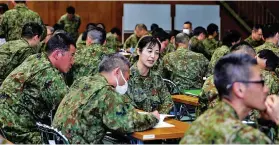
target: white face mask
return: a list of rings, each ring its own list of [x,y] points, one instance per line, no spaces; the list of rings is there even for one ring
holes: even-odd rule
[[[184,33],[188,35],[190,34],[190,30],[188,29],[183,29],[183,33]]]
[[[122,95],[126,93],[128,89],[128,84],[123,75],[122,71],[120,70],[122,78],[125,82],[126,83],[122,86],[119,86],[119,83],[116,77],[115,78],[117,85],[115,89],[116,91],[117,92]]]

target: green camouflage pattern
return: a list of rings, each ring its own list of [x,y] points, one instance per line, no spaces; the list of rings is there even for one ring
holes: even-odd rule
[[[193,36],[193,38],[192,36],[189,42],[189,49],[194,52],[203,54],[209,61],[211,57],[210,56],[210,52],[208,51],[207,50],[203,44],[203,41],[198,40],[197,36]]]
[[[76,41],[78,37],[79,36],[78,31],[79,28],[81,23],[81,19],[79,15],[75,14],[72,19],[73,20],[69,20],[67,16],[67,14],[63,14],[65,15],[62,15],[58,22],[58,24],[63,24],[64,26],[64,30]]]
[[[228,104],[222,101],[214,108],[207,111],[199,117],[192,123],[190,127],[186,132],[184,138],[180,142],[180,144],[270,144],[271,140],[261,132],[257,129],[242,123],[234,109]]]
[[[100,144],[106,133],[108,129],[116,131],[123,133],[130,133],[138,131],[142,131],[150,128],[154,126],[158,121],[152,114],[139,114],[135,109],[129,102],[129,100],[125,100],[125,98],[119,94],[114,89],[101,74],[97,74],[94,76],[83,77],[76,81],[74,83],[70,89],[70,91],[64,98],[59,106],[54,118],[53,126],[61,130],[64,135],[68,138],[71,144]]]
[[[150,69],[148,75],[146,76],[141,76],[137,67],[137,63],[135,63],[130,69],[130,79],[128,82],[128,91],[127,93],[129,97],[135,106],[135,108],[148,112],[151,112],[157,110],[162,114],[168,114],[172,108],[173,106],[173,102],[170,94],[167,87],[164,82],[161,76],[155,72]]]
[[[213,38],[206,38],[206,39],[202,41],[203,45],[204,45],[205,51],[206,52],[208,53],[210,59],[208,60],[210,60],[214,52],[217,48],[222,46],[222,42],[220,41],[218,41]]]
[[[163,73],[164,73],[163,77],[168,79],[174,82],[180,90],[200,89],[204,83],[203,78],[204,77],[205,77],[207,71],[207,67],[209,62],[202,54],[194,52],[186,48],[179,47],[175,52],[172,52],[166,55],[163,59]]]
[[[275,43],[269,42],[265,42],[264,44],[257,47],[255,49],[257,53],[262,50],[267,49],[273,51],[279,58],[279,47],[274,44]]]
[[[160,57],[162,58],[167,54],[171,52],[173,52],[177,49],[175,49],[175,45],[171,44],[173,43],[168,43],[168,44],[165,49],[161,54],[160,52]]]
[[[136,48],[137,44],[139,40],[139,38],[135,35],[137,34],[133,34],[129,36],[126,40],[123,46],[124,51],[125,50],[129,48]]]
[[[85,46],[86,48],[86,41],[82,40],[82,35],[84,34],[80,34],[76,42],[77,50],[80,49],[84,48]]]
[[[48,115],[58,107],[59,103],[68,91],[68,88],[65,83],[61,73],[55,68],[52,65],[45,54],[36,54],[30,56],[20,65],[16,69],[12,71],[4,81],[0,89],[1,96],[0,103],[1,114],[0,115],[0,120],[1,128],[4,132],[7,139],[14,143],[19,144],[41,144],[41,136],[35,124],[36,122],[40,122],[44,124],[51,125],[51,119]]]
[[[264,42],[263,40],[259,41],[257,41],[253,40],[251,34],[249,37],[244,40],[245,41],[249,43],[253,48],[257,47],[265,43]]]
[[[31,11],[33,10],[28,9],[26,5],[24,4],[18,3],[20,4],[16,4],[15,8],[7,11],[2,15],[2,19],[0,23],[0,35],[4,35],[6,40],[7,41],[16,40],[21,38],[22,30],[23,26],[27,23],[31,22],[35,22],[41,25],[44,31],[43,30],[43,35],[41,36],[41,40],[43,40],[46,36],[46,28],[42,20],[38,14],[38,13]]]
[[[207,77],[208,76],[211,74],[213,74],[214,68],[219,59],[229,53],[230,53],[230,48],[228,46],[224,45],[220,46],[222,47],[217,48],[213,54],[209,63],[208,69],[208,73]]]
[[[109,49],[114,50],[112,51],[118,52],[120,49],[121,48],[123,47],[122,43],[118,40],[116,36],[110,32],[108,34],[107,32],[106,39],[106,47]]]
[[[269,95],[274,94],[278,94],[279,92],[279,78],[277,77],[275,72],[273,71],[262,70],[262,75],[265,82],[265,84],[269,89]]]

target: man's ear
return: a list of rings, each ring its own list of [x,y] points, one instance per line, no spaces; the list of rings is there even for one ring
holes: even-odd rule
[[[55,51],[51,53],[51,57],[52,57],[56,60],[60,59],[60,58],[62,55],[60,51],[59,50],[55,50]]]
[[[241,99],[243,99],[245,94],[244,94],[246,90],[246,88],[244,84],[243,83],[235,82],[234,84],[233,82],[232,89],[233,92],[236,96],[237,97]]]

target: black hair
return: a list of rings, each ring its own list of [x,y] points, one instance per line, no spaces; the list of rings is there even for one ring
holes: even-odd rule
[[[96,26],[105,30],[106,28],[104,24],[102,23],[97,23]]]
[[[27,39],[30,39],[36,35],[38,35],[39,38],[42,35],[43,31],[43,30],[42,26],[37,23],[33,22],[28,22],[30,23],[26,23],[23,27],[21,36]]]
[[[186,24],[190,24],[192,28],[192,23],[190,21],[186,21],[186,22],[183,23]]]
[[[158,24],[154,23],[152,24],[151,25],[150,30],[152,31],[157,28],[159,28]]]
[[[172,36],[177,37],[175,36],[181,32],[177,30],[172,30],[171,32],[170,30],[169,36],[172,37]]]
[[[15,0],[15,3],[26,3],[26,0]]]
[[[207,31],[208,35],[213,35],[215,31],[217,34],[218,30],[218,26],[216,24],[212,23],[207,26]]]
[[[197,36],[203,33],[203,34],[207,35],[207,33],[205,29],[206,28],[204,28],[200,26],[199,26],[195,28],[193,32],[194,36]]]
[[[75,14],[75,8],[72,6],[70,6],[66,8],[66,12],[69,14]]]
[[[272,24],[267,24],[269,25],[265,25],[263,28],[263,36],[265,39],[274,37],[278,32],[278,27],[274,24],[270,25]]]
[[[147,28],[145,24],[136,24],[135,29],[138,28],[141,30],[142,30],[142,29],[147,31]]]
[[[115,27],[113,28],[112,28],[110,32],[113,34],[115,33],[119,36],[121,36],[121,32],[119,28]]]
[[[156,38],[157,38],[162,42],[170,38],[169,34],[166,32],[161,28],[157,28],[152,32],[152,36]]]
[[[258,57],[264,59],[266,59],[266,69],[271,71],[275,71],[275,70],[277,67],[279,62],[279,58],[278,57],[273,51],[266,49],[262,50],[258,52]]]
[[[5,13],[8,9],[9,11],[8,5],[5,3],[0,3],[0,9],[2,14]]]
[[[236,42],[240,40],[241,39],[241,35],[238,31],[234,30],[227,30],[225,34],[222,41],[223,45],[225,45],[229,47],[231,47],[233,42]]]
[[[57,33],[59,34],[54,34],[49,40],[46,45],[46,51],[48,55],[49,55],[56,50],[69,51],[70,45],[74,45],[76,47],[74,40],[67,34],[61,33]]]

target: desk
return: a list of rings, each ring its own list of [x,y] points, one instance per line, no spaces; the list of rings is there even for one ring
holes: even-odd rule
[[[172,95],[172,98],[174,102],[176,102],[186,104],[192,105],[194,106],[198,106],[199,102],[198,104],[199,98],[185,95]]]
[[[154,140],[171,139],[182,138],[190,126],[191,125],[185,122],[178,121],[174,119],[167,119],[169,118],[165,119],[165,122],[175,125],[175,127],[165,128],[157,128],[144,131],[140,132],[134,132],[132,135],[133,138],[137,140],[136,144],[142,144],[144,140],[145,141],[150,140]]]
[[[0,135],[0,144],[14,144],[9,141],[5,139]]]

